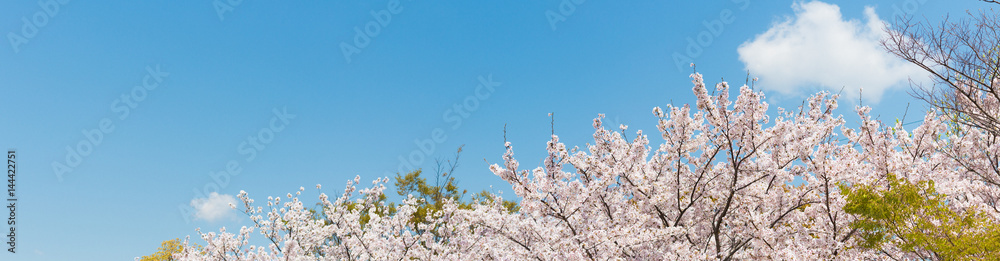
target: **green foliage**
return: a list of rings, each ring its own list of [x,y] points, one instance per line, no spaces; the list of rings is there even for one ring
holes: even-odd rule
[[[1000,255],[1000,226],[983,213],[975,209],[956,211],[950,208],[945,195],[936,192],[933,181],[921,181],[913,183],[889,173],[889,187],[885,188],[868,185],[840,186],[848,202],[844,208],[845,212],[856,215],[857,219],[850,226],[857,230],[861,239],[857,246],[870,249],[885,249],[889,244],[903,251],[938,260],[997,260]]]
[[[461,201],[468,190],[460,190],[457,185],[455,179],[452,175],[458,166],[457,162],[462,151],[462,147],[458,147],[454,161],[447,161],[448,169],[444,171],[442,162],[438,161],[438,171],[433,184],[428,183],[426,178],[421,177],[422,170],[416,170],[404,175],[397,173],[394,185],[396,186],[398,195],[406,197],[411,195],[422,200],[411,220],[414,224],[425,223],[428,214],[433,214],[443,209],[444,203],[448,200],[452,200],[459,204],[459,208],[464,209],[472,209],[473,204],[477,202],[486,203],[492,203],[495,199],[492,194],[484,190],[472,196],[473,201]],[[517,211],[518,207],[516,202],[504,200],[501,204],[505,207],[512,213]]]
[[[491,203],[496,199],[493,194],[485,190],[480,192],[473,195],[473,202],[486,202]],[[508,200],[504,200],[500,203],[506,210],[507,208],[508,213],[513,213],[518,212],[520,208],[517,202],[512,201]]]
[[[457,162],[463,149],[459,146],[454,159],[443,163],[438,161],[437,174],[433,175],[434,180],[432,184],[423,176],[424,172],[420,168],[405,174],[397,173],[394,182],[397,194],[404,197],[412,196],[421,200],[410,220],[413,224],[426,223],[429,214],[432,215],[442,210],[446,201],[451,200],[459,204],[460,209],[472,209],[473,205],[478,203],[492,203],[496,199],[493,194],[485,190],[478,193],[473,194],[470,201],[463,201],[464,196],[469,192],[458,187],[456,179],[452,175],[458,166]],[[519,207],[515,201],[504,200],[500,203],[511,213],[518,211]],[[392,202],[387,204],[375,204],[380,208],[384,207],[390,215],[396,214],[397,203]],[[313,218],[329,221],[325,216],[324,211],[317,209],[312,209]],[[344,204],[349,210],[359,207],[355,202],[349,202]],[[361,219],[362,227],[369,219],[366,209]],[[384,203],[387,199],[386,195],[381,195],[378,201]],[[443,168],[447,163],[447,169]]]
[[[395,180],[398,195],[406,197],[410,195],[421,199],[421,202],[416,211],[411,218],[411,222],[416,223],[425,223],[428,214],[442,210],[445,201],[448,200],[460,201],[467,191],[464,190],[459,193],[459,189],[455,184],[455,179],[447,173],[443,173],[442,176],[445,180],[444,185],[439,183],[432,185],[428,184],[426,179],[421,177],[422,171],[418,169],[404,175],[397,173]],[[470,204],[460,203],[460,208],[470,208]]]
[[[173,254],[183,252],[183,242],[178,238],[176,238],[171,240],[163,241],[157,251],[150,255],[141,257],[139,260],[142,261],[160,261],[177,260],[172,257]],[[200,250],[202,246],[195,244],[193,245]]]
[[[471,201],[462,201],[463,196],[467,194],[467,190],[460,190],[456,184],[455,178],[450,175],[450,172],[444,172],[439,177],[444,179],[442,182],[439,178],[435,184],[429,184],[426,178],[421,177],[422,171],[419,169],[403,175],[397,173],[395,180],[395,184],[398,194],[405,197],[411,195],[422,200],[416,211],[411,218],[411,222],[416,223],[425,223],[428,215],[442,210],[445,202],[448,200],[452,200],[459,204],[459,209],[471,209],[476,202],[491,203],[495,199],[492,193],[485,190],[473,195]],[[512,213],[518,211],[517,203],[509,200],[504,200],[501,204]]]

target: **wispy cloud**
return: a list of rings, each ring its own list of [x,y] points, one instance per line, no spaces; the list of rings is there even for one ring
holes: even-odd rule
[[[751,74],[759,76],[759,87],[785,94],[800,94],[799,89],[817,87],[837,92],[843,89],[845,95],[853,100],[857,99],[860,90],[865,101],[877,103],[887,89],[907,86],[910,76],[914,80],[924,80],[926,74],[919,68],[893,56],[882,49],[878,41],[885,35],[885,22],[878,17],[873,7],[866,7],[864,11],[865,22],[844,19],[837,5],[815,1],[793,4],[795,15],[771,26],[767,31],[744,43],[738,49],[739,57]]]
[[[191,201],[190,204],[196,211],[195,216],[196,219],[200,219],[212,222],[228,218],[235,218],[233,211],[229,204],[236,204],[236,200],[232,195],[224,194],[221,195],[216,192],[212,192],[207,198],[196,198]]]

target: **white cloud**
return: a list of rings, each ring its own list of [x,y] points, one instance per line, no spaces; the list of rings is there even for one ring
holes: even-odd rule
[[[212,222],[213,221],[221,220],[225,218],[233,218],[235,217],[232,209],[229,204],[236,204],[235,198],[231,195],[226,194],[221,195],[216,192],[211,192],[208,198],[196,198],[191,201],[190,204],[196,211],[195,216],[196,219],[200,219]]]
[[[743,43],[738,49],[739,57],[751,74],[759,76],[758,86],[785,94],[801,94],[800,88],[820,87],[837,93],[843,88],[845,96],[857,101],[859,87],[862,91],[862,97],[867,101],[877,103],[887,89],[907,86],[909,77],[916,81],[925,79],[926,73],[917,67],[884,51],[878,42],[885,34],[884,28],[885,22],[878,17],[873,7],[866,7],[864,11],[866,23],[856,20],[844,20],[837,5],[815,2],[793,4],[795,16],[775,24],[765,32],[756,36],[753,40]]]

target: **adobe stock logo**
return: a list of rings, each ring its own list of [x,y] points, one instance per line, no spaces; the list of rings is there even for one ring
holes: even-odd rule
[[[354,26],[355,35],[352,43],[342,41],[339,46],[347,63],[351,63],[353,55],[361,53],[382,31],[386,27],[392,22],[393,16],[402,12],[403,8],[400,4],[400,0],[390,0],[387,4],[385,9],[377,11],[371,9],[370,14],[373,18],[362,27]]]
[[[901,7],[894,3],[891,7],[893,10],[892,19],[898,19],[913,15],[917,12],[921,5],[925,4],[927,0],[904,0]],[[891,20],[887,22],[896,22]]]
[[[64,180],[64,174],[70,173],[83,162],[83,160],[95,151],[102,143],[106,135],[114,132],[115,126],[112,118],[106,117],[99,120],[97,124],[97,128],[80,130],[84,137],[77,142],[75,147],[69,145],[65,146],[66,153],[64,161],[52,161],[50,164],[55,175],[60,182]],[[149,92],[157,89],[164,80],[164,79],[171,74],[160,70],[160,65],[156,65],[155,68],[149,66],[145,67],[147,74],[142,78],[141,85],[136,85],[128,92],[122,93],[119,98],[114,100],[111,104],[111,111],[118,115],[118,120],[123,121],[127,119],[131,114],[132,110],[137,108],[148,96]]]
[[[246,164],[252,163],[257,157],[258,153],[266,149],[268,145],[274,141],[278,133],[284,131],[291,121],[297,117],[297,115],[288,113],[287,106],[280,109],[276,108],[272,108],[272,115],[266,126],[260,128],[252,135],[247,136],[246,139],[236,146],[236,152],[244,157],[241,163]],[[196,201],[208,199],[222,190],[228,187],[233,177],[237,176],[242,172],[243,168],[239,159],[231,159],[225,163],[221,171],[210,171],[206,174],[211,180],[203,185],[201,188],[194,188],[193,191],[195,196],[190,204],[179,204],[178,209],[185,223],[190,223],[192,217],[197,218]]]
[[[451,130],[456,130],[462,126],[464,120],[469,118],[473,113],[479,109],[482,102],[490,98],[491,96],[502,83],[494,81],[491,74],[485,77],[479,75],[478,80],[479,84],[473,89],[473,93],[467,96],[459,103],[454,103],[451,108],[445,110],[442,115],[443,121],[451,125]],[[449,138],[446,134],[446,130],[441,128],[435,128],[429,133],[429,137],[422,139],[415,139],[414,143],[417,147],[407,154],[398,156],[399,163],[396,169],[397,173],[407,173],[417,168],[429,157],[436,151],[437,145],[445,142]],[[386,177],[393,176],[392,173],[385,172]]]
[[[545,11],[545,16],[549,24],[552,31],[556,31],[558,23],[567,21],[567,17],[571,16],[575,13],[577,6],[582,4],[586,2],[586,0],[562,0],[555,11],[549,10]]]
[[[40,29],[48,25],[49,21],[59,13],[61,6],[67,4],[70,0],[42,0],[37,3],[42,10],[33,14],[30,19],[27,17],[21,17],[22,24],[20,34],[13,32],[8,32],[7,37],[14,52],[19,53],[23,44],[27,44],[32,39],[37,36]]]
[[[220,21],[224,21],[225,17],[225,13],[229,12],[233,12],[234,8],[240,6],[244,0],[214,0],[212,4],[215,10]]]
[[[689,37],[686,38],[687,44],[685,49],[685,53],[675,52],[671,55],[678,72],[683,72],[684,65],[694,63],[694,59],[698,57],[714,42],[715,38],[720,36],[725,31],[725,26],[734,22],[735,18],[731,9],[725,9],[719,12],[718,19],[707,20],[703,20],[702,24],[705,28],[696,35],[695,38]],[[751,0],[731,0],[732,3],[740,4],[739,10],[742,11],[749,7]]]

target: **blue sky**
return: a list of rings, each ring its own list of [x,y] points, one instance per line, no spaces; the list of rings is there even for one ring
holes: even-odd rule
[[[316,198],[315,183],[324,184],[323,192],[334,195],[356,174],[366,181],[395,173],[402,161],[431,171],[434,159],[450,158],[461,144],[465,146],[456,176],[464,189],[502,191],[509,187],[486,168],[502,159],[504,126],[522,166],[531,167],[541,162],[550,131],[550,112],[555,113],[555,131],[569,146],[584,146],[593,136],[592,119],[603,112],[611,123],[655,133],[652,107],[693,102],[688,63],[693,62],[711,84],[724,79],[741,86],[749,70],[774,107],[795,107],[813,91],[865,88],[862,100],[884,119],[900,118],[909,102],[911,120],[926,109],[907,94],[906,79],[921,73],[883,54],[874,44],[876,17],[890,21],[895,13],[908,13],[935,21],[948,13],[960,18],[965,11],[992,7],[975,1],[939,1],[927,0],[807,2],[779,1],[582,1],[452,2],[447,4],[405,0],[280,3],[272,1],[148,1],[104,3],[89,1],[46,0],[5,2],[0,10],[0,91],[0,146],[17,149],[19,165],[17,180],[17,254],[2,253],[3,260],[124,260],[154,252],[159,242],[225,226],[236,229],[248,220],[215,206],[244,189],[258,199],[306,188],[305,198]],[[848,93],[840,113],[848,114],[858,98]]]

